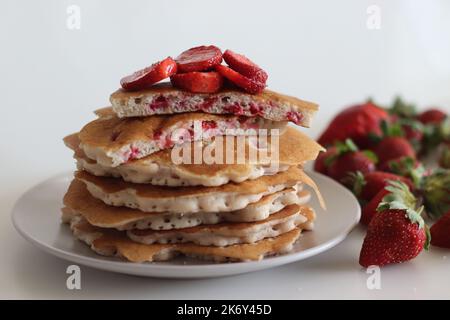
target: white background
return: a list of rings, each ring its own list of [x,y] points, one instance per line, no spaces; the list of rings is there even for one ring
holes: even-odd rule
[[[65,289],[67,263],[39,252],[15,233],[10,222],[10,211],[16,199],[29,187],[57,173],[74,169],[71,154],[62,144],[61,137],[76,130],[93,117],[92,110],[108,105],[108,95],[117,88],[121,77],[128,73],[169,55],[173,56],[190,47],[203,44],[215,44],[224,49],[229,48],[247,55],[269,72],[269,88],[319,103],[321,107],[312,128],[305,131],[315,138],[333,114],[346,105],[364,100],[369,95],[382,104],[388,104],[397,93],[422,107],[436,105],[450,112],[450,1],[285,1],[281,0],[263,1],[180,1],[23,1],[5,0],[0,4],[0,85],[1,91],[0,156],[0,298],[334,298],[450,298],[450,284],[448,250],[434,250],[407,264],[385,268],[382,272],[382,291],[369,291],[366,286],[367,274],[358,266],[357,259],[363,233],[361,229],[355,230],[345,242],[333,250],[306,261],[267,271],[235,277],[211,280],[183,281],[156,280],[117,275],[82,267],[82,290],[75,292]],[[66,26],[68,5],[77,4],[81,10],[81,30],[69,30]],[[381,7],[381,30],[370,30],[366,27],[368,6],[373,4]]]

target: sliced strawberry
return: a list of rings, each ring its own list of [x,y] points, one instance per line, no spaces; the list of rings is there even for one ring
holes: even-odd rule
[[[181,73],[173,75],[170,79],[173,86],[176,87],[187,90],[194,93],[213,93],[219,91],[223,84],[223,77],[217,72],[189,72],[187,73]]]
[[[147,88],[156,83],[171,76],[177,72],[177,63],[171,58],[169,57],[148,67],[138,71],[121,79],[120,83],[123,89],[131,91],[135,91]]]
[[[215,66],[220,64],[222,61],[222,51],[217,47],[212,45],[210,46],[201,46],[192,48],[181,53],[176,59],[178,67],[178,72],[182,73],[187,72],[202,71],[207,70]]]
[[[253,62],[243,55],[234,52],[228,49],[224,52],[223,57],[225,61],[231,68],[244,76],[261,83],[266,83],[268,76],[266,72],[261,68]]]
[[[265,87],[265,83],[258,82],[249,78],[244,76],[228,67],[220,65],[217,65],[215,68],[219,73],[230,81],[237,86],[243,89],[247,92],[253,94],[257,94],[263,91]]]

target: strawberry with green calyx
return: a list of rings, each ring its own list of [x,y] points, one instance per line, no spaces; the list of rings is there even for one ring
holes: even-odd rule
[[[389,109],[388,110],[389,113],[398,117],[399,118],[406,118],[410,119],[415,117],[417,115],[417,111],[415,105],[406,103],[400,98],[402,97],[396,97],[393,103]]]
[[[403,157],[407,157],[416,158],[416,154],[414,149],[411,144],[407,139],[403,137],[404,133],[399,124],[389,125],[386,121],[382,121],[380,125],[381,130],[382,134],[377,145],[373,149],[379,160],[379,166],[381,167],[385,166],[389,161]]]
[[[392,160],[380,166],[380,170],[391,172],[397,175],[409,178],[413,182],[413,186],[417,189],[421,187],[422,181],[424,177],[427,173],[427,171],[423,165],[416,159],[409,157],[400,157],[400,158]]]
[[[430,229],[431,237],[432,237],[431,241],[431,245],[446,248],[450,248],[450,211],[449,211],[441,217]]]
[[[370,151],[360,151],[351,139],[347,139],[343,142],[337,142],[335,146],[336,150],[336,154],[327,158],[324,162],[327,169],[327,174],[335,180],[345,184],[350,173],[360,171],[364,174],[375,170],[375,165],[377,161],[376,156]]]
[[[431,237],[429,230],[421,216],[424,207],[417,207],[417,200],[404,183],[397,181],[392,181],[389,186],[385,188],[389,193],[384,196],[377,209],[377,214],[375,214],[369,224],[366,236],[361,249],[359,260],[360,265],[367,267],[371,265],[382,266],[393,263],[401,263],[415,258],[424,248],[428,249]]]
[[[422,189],[422,193],[424,200],[424,204],[426,208],[428,214],[431,218],[435,219],[440,217],[446,212],[450,210],[450,169],[443,169],[439,168],[423,179]]]
[[[400,126],[403,132],[404,138],[408,140],[411,144],[416,152],[420,152],[422,146],[422,142],[424,134],[424,125],[418,121],[413,119],[399,119],[397,122]]]
[[[357,198],[364,202],[370,201],[380,190],[385,188],[389,183],[389,181],[400,181],[404,183],[413,191],[414,187],[410,179],[405,177],[388,172],[379,171],[375,171],[364,174],[359,171],[352,174],[352,189],[353,193],[357,196]]]

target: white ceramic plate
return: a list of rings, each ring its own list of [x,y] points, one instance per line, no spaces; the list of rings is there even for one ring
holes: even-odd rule
[[[63,196],[72,178],[72,173],[61,174],[41,183],[28,191],[19,199],[13,210],[12,217],[14,226],[21,235],[42,250],[59,257],[75,263],[109,271],[144,276],[170,278],[200,278],[233,275],[270,268],[305,259],[330,249],[342,241],[358,222],[360,218],[360,207],[355,197],[346,189],[334,181],[320,174],[313,172],[308,173],[316,181],[328,205],[328,211],[322,210],[314,196],[311,203],[317,213],[317,218],[314,232],[304,232],[291,253],[279,256],[269,257],[257,262],[243,262],[218,264],[181,257],[169,262],[144,263],[140,264],[121,261],[120,259],[100,256],[91,251],[86,245],[73,237],[67,225],[61,224],[60,211]]]

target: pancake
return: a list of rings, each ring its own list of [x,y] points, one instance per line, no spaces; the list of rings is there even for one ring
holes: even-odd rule
[[[166,261],[173,258],[179,254],[218,262],[233,261],[256,261],[261,259],[266,256],[286,253],[292,250],[292,246],[299,237],[302,231],[298,227],[277,237],[264,239],[252,244],[238,244],[225,247],[203,246],[189,243],[177,244],[154,244],[148,245],[135,242],[128,238],[125,232],[95,227],[91,225],[80,216],[73,216],[68,222],[73,233],[76,238],[86,243],[95,252],[104,256],[116,256],[131,262],[138,263],[156,261]]]
[[[119,117],[125,117],[148,116],[158,114],[172,114],[201,111],[206,113],[219,114],[237,114],[247,116],[253,116],[257,115],[266,119],[276,121],[291,121],[298,125],[309,127],[314,113],[319,109],[315,103],[305,101],[266,89],[262,93],[254,95],[235,89],[225,88],[218,92],[205,94],[192,93],[175,88],[167,83],[162,83],[145,90],[130,92],[119,89],[110,96],[110,101],[114,110]]]
[[[301,213],[312,209],[309,207],[301,207],[297,205],[290,205],[275,213],[274,213],[264,220],[256,222],[250,222],[232,223],[228,222],[212,225],[202,225],[183,229],[156,231],[152,230],[142,230],[132,229],[127,232],[128,237],[133,241],[145,244],[150,244],[159,243],[163,244],[172,243],[192,243],[205,246],[217,246],[222,247],[237,244],[254,243],[263,239],[275,237],[292,230],[308,222],[307,217]]]
[[[216,187],[195,186],[191,187],[167,187],[129,183],[117,178],[100,177],[94,176],[84,171],[75,172],[75,178],[85,183],[92,196],[112,206],[125,206],[147,212],[189,213],[200,212],[215,212],[234,211],[242,209],[251,203],[258,201],[264,196],[297,185],[305,175],[298,167],[291,167],[286,171],[270,176],[266,176],[253,180],[248,180],[238,184],[232,183]]]
[[[278,129],[277,132],[284,131],[287,122],[276,122],[258,117],[246,117],[230,115],[217,115],[198,112],[200,113],[188,113],[172,115],[156,115],[151,117],[131,118],[120,119],[116,116],[102,116],[85,125],[79,132],[80,147],[88,157],[105,166],[114,167],[134,159],[139,159],[161,150],[168,149],[185,142],[192,141],[208,140],[215,136],[232,135],[248,135],[257,133],[261,129],[266,129],[270,135],[272,129]]]
[[[263,220],[268,218],[270,214],[278,211],[289,205],[294,204],[304,205],[310,200],[310,193],[305,190],[299,191],[294,188],[290,188],[262,197],[262,199],[249,205],[241,210],[229,212],[200,212],[187,214],[175,213],[171,213],[143,212],[139,210],[125,207],[119,207],[106,205],[103,201],[97,199],[91,196],[87,190],[85,184],[77,180],[73,180],[64,198],[64,203],[65,207],[63,210],[69,217],[74,214],[82,216],[92,225],[105,228],[114,228],[120,230],[140,229],[163,230],[177,229],[197,226],[201,224],[215,224],[226,221],[231,222],[250,222]],[[67,217],[63,213],[63,219]]]
[[[272,157],[270,164],[259,156],[256,162],[251,162],[250,151],[251,146],[247,138],[244,157],[244,163],[227,163],[224,152],[223,157],[218,159],[222,163],[205,163],[204,158],[201,164],[196,164],[191,160],[191,164],[174,164],[171,157],[172,150],[162,150],[141,159],[132,160],[116,167],[105,166],[87,157],[83,150],[79,148],[80,141],[77,134],[73,134],[64,138],[65,145],[74,151],[74,157],[77,162],[77,168],[98,176],[119,177],[129,182],[168,186],[218,186],[233,182],[238,183],[248,180],[256,179],[264,175],[270,175],[287,170],[289,166],[303,165],[307,161],[314,160],[323,148],[313,140],[294,128],[288,127],[285,133],[279,137],[278,157]],[[233,159],[237,158],[238,147],[237,138],[233,138],[233,144],[227,144],[227,140],[223,139],[223,149],[233,148]],[[197,146],[204,152],[207,146],[202,142],[190,142],[190,150],[195,150]],[[270,146],[271,139],[267,139]]]

